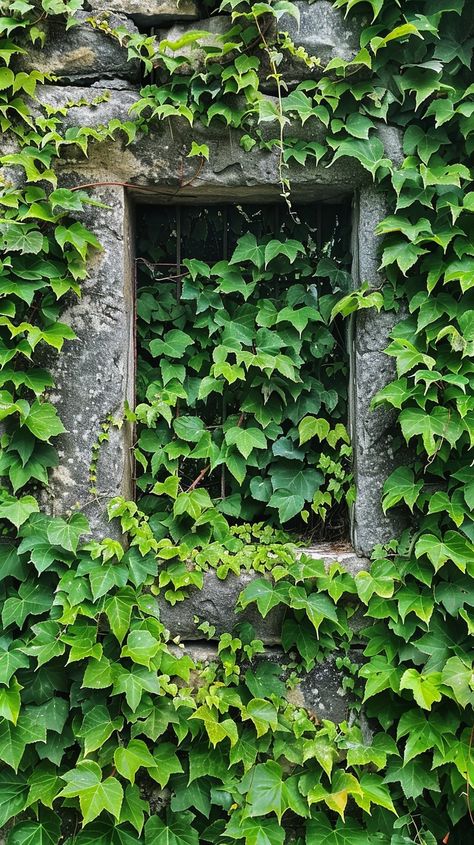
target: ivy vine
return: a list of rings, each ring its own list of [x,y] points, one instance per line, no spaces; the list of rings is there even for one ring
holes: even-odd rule
[[[469,163],[474,148],[473,7],[465,0],[335,0],[342,13],[369,15],[355,59],[333,59],[326,67],[293,44],[284,29],[289,16],[298,19],[298,6],[288,2],[206,1],[207,11],[231,15],[229,31],[204,48],[197,30],[172,44],[110,28],[107,19],[90,16],[89,24],[124,45],[157,79],[145,87],[127,122],[63,128],[65,109],[53,109],[34,100],[46,74],[17,70],[15,60],[44,37],[40,24],[52,17],[73,26],[79,0],[14,0],[0,4],[0,125],[9,147],[2,157],[0,301],[1,532],[0,743],[0,825],[9,824],[8,845],[149,845],[242,842],[246,845],[282,845],[286,841],[343,845],[457,845],[472,836],[474,527],[473,412],[473,185]],[[88,144],[130,142],[154,122],[176,118],[207,126],[214,120],[239,129],[244,150],[257,145],[278,150],[283,195],[291,201],[290,168],[314,159],[329,164],[341,157],[354,157],[388,193],[393,211],[381,225],[384,291],[362,290],[342,296],[334,307],[341,316],[360,307],[407,305],[386,352],[396,360],[397,377],[373,402],[397,408],[400,440],[409,443],[412,458],[386,481],[383,507],[406,507],[413,517],[411,529],[374,553],[370,568],[354,576],[299,555],[287,537],[267,526],[221,523],[221,536],[203,533],[201,545],[190,552],[186,536],[195,525],[160,520],[159,531],[145,507],[118,499],[109,503],[109,514],[128,536],[127,549],[111,538],[88,540],[88,521],[80,513],[54,518],[40,511],[39,490],[58,458],[52,442],[64,429],[47,395],[53,381],[40,362],[45,347],[59,352],[74,334],[60,318],[64,302],[78,294],[98,238],[79,221],[84,206],[94,201],[94,192],[57,186],[56,166],[65,145],[87,152]],[[244,568],[258,571],[239,599],[241,609],[254,604],[264,618],[276,606],[285,610],[282,642],[288,658],[285,670],[260,657],[265,646],[243,622],[217,640],[213,659],[202,665],[172,640],[160,620],[153,594],[162,590],[170,601],[183,599],[211,565],[221,577]],[[333,653],[352,693],[350,718],[341,724],[314,721],[290,694],[300,675]],[[189,322],[195,317],[193,294],[212,295],[224,276],[189,263]],[[376,130],[380,120],[400,128],[405,158],[399,166],[391,161]],[[312,119],[325,126],[325,143],[298,139],[291,127]],[[288,92],[283,71],[288,56],[304,64],[308,78]],[[358,604],[368,624],[361,632],[350,622]],[[173,401],[164,402],[160,415],[173,426]],[[205,160],[208,145],[195,143],[188,153]],[[245,253],[241,285],[254,284]],[[362,646],[364,662],[357,664],[350,646]],[[200,630],[214,642],[215,633],[203,620]],[[261,86],[270,81],[277,96],[267,97]],[[259,282],[266,261],[255,263]]]

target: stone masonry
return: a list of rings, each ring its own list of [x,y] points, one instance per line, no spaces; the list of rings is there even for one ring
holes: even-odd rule
[[[95,535],[108,535],[112,530],[103,513],[107,500],[116,495],[133,496],[131,451],[132,435],[128,424],[111,428],[110,439],[102,448],[98,470],[98,496],[90,496],[88,470],[101,423],[109,417],[120,418],[126,402],[134,404],[133,203],[273,201],[279,198],[278,152],[256,149],[245,153],[239,144],[240,133],[213,122],[209,127],[190,127],[186,120],[174,120],[172,126],[166,120],[127,146],[124,141],[91,144],[87,158],[65,145],[59,173],[60,185],[94,187],[94,195],[106,208],[88,208],[83,221],[96,233],[104,248],[94,255],[81,300],[71,303],[62,318],[74,328],[78,340],[68,342],[52,368],[56,383],[51,396],[68,431],[59,438],[60,464],[54,471],[46,505],[56,515],[81,507],[88,515]],[[80,23],[68,31],[48,23],[44,52],[31,51],[20,61],[24,69],[39,66],[56,77],[55,83],[43,87],[38,94],[45,103],[60,108],[68,104],[65,126],[99,126],[114,118],[128,120],[130,107],[139,99],[140,81],[138,64],[127,61],[127,49],[91,26],[90,16],[132,33],[154,26],[157,39],[177,40],[191,27],[213,31],[209,43],[228,27],[224,15],[202,20],[198,3],[186,0],[89,0],[79,18]],[[352,549],[312,549],[312,555],[357,569],[364,566],[374,544],[396,534],[397,523],[382,514],[380,503],[383,482],[397,463],[392,447],[392,416],[386,410],[370,411],[372,395],[393,377],[392,362],[382,353],[395,319],[392,314],[367,312],[355,318],[350,329],[351,376],[350,392],[350,425],[354,449],[357,498],[352,514]],[[376,288],[384,284],[378,269],[377,223],[388,213],[383,195],[372,186],[370,175],[352,159],[341,159],[329,168],[317,164],[292,165],[289,173],[294,201],[323,201],[353,197],[353,275],[355,287],[365,281]],[[300,2],[301,28],[290,16],[283,17],[279,27],[310,55],[319,58],[322,66],[335,57],[353,58],[359,50],[360,21],[348,21],[325,0]],[[203,592],[173,609],[160,602],[163,621],[183,641],[197,640],[195,617],[207,617],[221,631],[229,622],[239,593],[251,575],[219,583],[213,573],[207,575]],[[339,688],[334,662],[318,669],[318,714],[341,716],[334,704]],[[398,162],[402,155],[398,131],[381,124],[377,131],[387,157]],[[326,129],[312,118],[302,127],[291,127],[291,136],[322,141]],[[197,173],[195,160],[186,157],[193,141],[209,144],[210,158]],[[308,75],[308,68],[289,58],[283,70],[291,88]],[[277,645],[280,619],[267,619],[264,640]],[[276,137],[277,126],[265,122],[264,131],[268,138]],[[270,98],[276,93],[268,83],[265,90]],[[318,62],[314,62],[313,76],[318,77]],[[325,688],[330,698],[323,702]]]

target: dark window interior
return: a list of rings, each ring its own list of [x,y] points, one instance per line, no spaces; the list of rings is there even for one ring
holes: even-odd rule
[[[226,385],[224,391],[199,399],[200,381],[208,376],[213,345],[238,343],[243,350],[255,349],[251,331],[263,333],[254,320],[255,307],[264,300],[275,304],[276,309],[314,305],[324,310],[330,296],[342,295],[350,285],[350,205],[346,203],[294,205],[290,211],[284,203],[267,204],[138,206],[136,217],[137,342],[137,403],[150,401],[150,383],[166,391],[174,374],[183,382],[185,398],[179,398],[172,410],[176,417],[196,416],[203,420],[215,443],[222,445],[220,431],[245,415],[245,424],[263,427],[275,458],[265,465],[262,452],[252,453],[245,480],[240,485],[224,466],[215,467],[200,483],[232,522],[232,497],[241,496],[240,517],[245,521],[265,520],[278,524],[278,512],[259,499],[256,478],[269,487],[282,467],[299,471],[298,424],[308,413],[346,424],[348,363],[344,329],[336,323],[316,326],[316,336],[301,345],[292,325],[281,325],[286,355],[296,354],[291,338],[305,360],[301,373],[301,391],[287,392],[283,377],[276,374],[277,392],[271,392],[263,377],[249,370],[245,381]],[[250,232],[259,242],[297,240],[305,247],[305,262],[282,263],[280,269],[259,280],[258,287],[245,301],[236,294],[221,295],[213,289],[212,279],[205,279],[198,296],[196,286],[183,262],[193,258],[212,267],[230,259],[240,238]],[[335,503],[323,521],[306,502],[306,522],[297,514],[283,526],[313,541],[346,539],[349,533],[346,501]],[[163,521],[162,503],[149,493],[153,482],[170,474],[172,461],[160,463],[159,451],[151,455],[143,450],[149,466],[138,465],[137,482],[141,507],[149,513],[159,535],[158,523]],[[150,342],[174,328],[199,336],[193,358],[184,350],[182,359],[171,358],[164,366],[150,351]],[[188,490],[205,466],[208,458],[200,458],[198,448],[191,457],[180,458],[178,470],[182,490]],[[264,394],[269,418],[273,416],[278,425],[266,427],[266,419],[252,415],[253,397]],[[154,436],[169,451],[170,427],[158,416]],[[313,478],[319,455],[305,449],[304,471],[309,479]],[[138,449],[151,441],[138,426]],[[292,443],[297,459],[288,459],[284,447]],[[324,263],[332,267],[332,275],[321,273]],[[268,334],[269,352],[278,354]],[[221,329],[230,312],[229,325]]]

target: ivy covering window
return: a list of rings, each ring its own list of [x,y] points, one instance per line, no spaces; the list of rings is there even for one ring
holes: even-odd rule
[[[188,523],[190,543],[219,539],[228,532],[228,522],[266,519],[314,539],[340,539],[347,535],[347,500],[351,493],[350,450],[346,428],[348,365],[344,331],[331,314],[338,300],[350,287],[349,216],[347,205],[300,205],[290,211],[282,204],[263,206],[182,206],[140,209],[137,222],[138,404],[139,433],[136,454],[139,470],[140,506],[149,513],[155,535],[181,537]]]

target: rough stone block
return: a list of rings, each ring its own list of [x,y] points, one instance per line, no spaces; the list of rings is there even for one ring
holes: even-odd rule
[[[340,58],[346,61],[352,60],[360,50],[360,35],[363,28],[368,23],[368,19],[355,14],[346,19],[342,10],[336,10],[330,0],[320,0],[310,3],[301,0],[295,4],[300,14],[300,23],[290,14],[283,15],[278,24],[273,24],[266,39],[276,42],[278,33],[287,33],[296,48],[302,47],[309,57],[319,59],[319,65],[310,69],[303,60],[290,54],[287,50],[282,50],[283,57],[278,69],[290,88],[305,79],[313,77],[318,78],[328,63],[334,59]],[[262,76],[271,73],[270,65],[266,66],[264,61],[262,68]],[[268,90],[275,84],[270,79],[267,84]]]
[[[232,28],[231,16],[225,15],[220,15],[214,17],[203,19],[191,24],[178,23],[165,30],[161,30],[159,34],[159,41],[177,42],[187,33],[193,31],[201,31],[207,34],[199,39],[199,49],[196,43],[182,46],[176,53],[167,47],[168,54],[188,57],[189,60],[174,72],[185,75],[197,71],[204,70],[206,57],[209,53],[203,48],[210,47],[217,48],[221,46],[220,37]]]
[[[96,482],[97,494],[90,493],[89,468],[102,423],[110,416],[121,419],[125,401],[133,402],[133,297],[131,279],[130,246],[127,242],[126,214],[122,189],[111,187],[96,189],[95,198],[106,204],[104,209],[93,208],[84,213],[81,221],[94,231],[102,244],[103,251],[93,254],[89,267],[89,277],[82,285],[82,298],[70,303],[61,318],[75,330],[78,339],[67,342],[60,355],[48,363],[55,383],[49,397],[56,406],[67,432],[58,437],[59,466],[52,471],[50,485],[45,492],[45,503],[48,510],[58,516],[79,508],[89,517],[93,534],[100,537],[112,532],[103,511],[111,497],[119,495],[132,496],[131,444],[128,424],[110,428],[109,441],[101,445]]]
[[[327,719],[340,723],[348,718],[352,702],[343,689],[343,674],[336,666],[337,652],[321,663],[316,665],[310,672],[303,674],[295,686],[287,691],[286,696],[289,702],[298,707],[303,707],[317,720]],[[270,648],[256,658],[254,662],[268,661],[280,668],[282,681],[286,679],[292,669],[290,665],[293,661],[294,655],[285,653],[279,648]],[[184,647],[186,652],[195,662],[207,665],[217,660],[217,647],[206,643],[187,643]],[[360,662],[360,654],[354,651],[348,654],[353,662]]]
[[[226,127],[214,121],[208,128],[197,124],[192,128],[184,118],[164,122],[152,128],[147,136],[140,136],[131,144],[118,149],[118,143],[91,144],[87,161],[72,147],[64,148],[60,166],[65,172],[75,173],[81,182],[97,179],[118,180],[136,185],[135,199],[141,201],[157,203],[183,199],[204,204],[209,201],[247,202],[279,201],[281,197],[278,151],[254,149],[247,153],[239,146],[240,132]],[[341,158],[330,168],[309,161],[304,168],[292,162],[286,172],[290,180],[294,202],[321,201],[333,198],[349,197],[359,186],[366,184],[370,176],[355,159]],[[64,127],[105,123],[112,118],[128,120],[130,107],[139,97],[138,90],[119,91],[112,89],[108,100],[97,107],[88,105],[71,108],[64,120]],[[71,100],[90,99],[90,89],[78,87],[43,86],[38,93],[43,102],[59,107]],[[292,130],[292,136],[311,141],[323,139],[327,131],[321,123],[314,125],[309,120],[304,127],[298,126]],[[187,157],[193,141],[209,144],[210,159],[197,169],[195,160]],[[400,132],[393,127],[380,127],[376,130],[382,132],[397,153],[401,151]],[[263,126],[263,137],[275,137],[276,126],[266,122]],[[93,86],[97,94],[109,89]]]
[[[120,13],[131,18],[138,24],[144,26],[159,26],[176,21],[195,21],[199,16],[198,4],[192,0],[88,0],[87,7],[94,13],[105,11]]]
[[[390,341],[390,333],[400,316],[394,312],[378,312],[370,309],[356,315],[351,326],[350,428],[354,451],[354,468],[356,483],[356,498],[352,515],[352,537],[356,552],[369,556],[375,544],[387,541],[400,533],[405,524],[399,510],[383,514],[381,503],[384,482],[398,464],[403,462],[406,452],[393,445],[396,437],[396,412],[389,408],[371,409],[371,402],[376,393],[396,377],[395,361],[383,352]],[[382,288],[384,278],[380,271],[380,240],[375,234],[376,225],[388,214],[386,199],[381,191],[368,185],[360,190],[354,213],[353,260],[353,278],[355,288],[367,281],[372,288]]]
[[[60,83],[87,84],[99,80],[118,78],[134,81],[139,79],[140,70],[138,60],[127,62],[127,48],[121,46],[116,40],[93,28],[87,21],[88,13],[79,11],[75,17],[82,22],[66,31],[64,23],[57,18],[38,25],[43,28],[46,38],[43,49],[28,46],[28,53],[17,59],[17,68],[27,72],[39,68],[43,72],[58,77]],[[136,26],[126,17],[119,15],[112,15],[106,18],[112,28],[124,26],[133,34],[138,32]]]
[[[291,55],[287,49],[282,51],[282,59],[278,69],[282,74],[288,87],[292,87],[299,82],[312,76],[318,77],[327,64],[334,58],[341,58],[348,61],[356,56],[360,48],[360,35],[365,21],[358,16],[352,15],[349,20],[345,19],[341,10],[335,10],[330,0],[318,0],[314,3],[302,2],[295,2],[300,14],[300,25],[291,14],[283,15],[278,24],[270,19],[264,33],[268,43],[273,45],[277,43],[278,33],[287,33],[296,48],[302,47],[309,56],[319,59],[319,65],[311,70],[303,60]],[[201,43],[204,48],[219,44],[219,37],[231,28],[232,24],[230,17],[225,14],[198,21],[190,26],[178,23],[160,34],[162,40],[178,41],[189,30],[202,30],[211,33],[210,38],[203,38]],[[180,54],[192,57],[190,63],[183,66],[182,73],[203,69],[206,55],[205,50],[196,51],[195,45],[180,49]],[[272,71],[263,53],[261,59],[261,74],[264,89],[271,91],[275,88],[275,80],[264,81]]]
[[[229,632],[240,622],[250,622],[255,629],[255,637],[261,639],[267,644],[279,643],[281,639],[281,631],[284,615],[284,607],[274,608],[264,620],[254,605],[250,605],[244,612],[238,610],[236,606],[239,595],[249,583],[263,575],[253,572],[243,573],[238,576],[231,574],[224,580],[219,579],[213,569],[204,574],[203,589],[191,588],[187,599],[172,606],[161,595],[156,598],[160,613],[160,620],[169,630],[173,638],[179,636],[182,641],[201,640],[203,635],[197,626],[205,620],[216,628],[215,638],[225,632]]]
[[[222,633],[231,631],[234,626],[243,621],[250,622],[254,628],[256,637],[271,645],[281,642],[281,632],[285,611],[284,606],[274,608],[264,620],[254,604],[239,612],[236,606],[239,595],[251,581],[262,577],[262,573],[244,572],[238,576],[231,574],[224,580],[219,579],[213,569],[204,573],[203,589],[191,588],[187,599],[172,606],[161,595],[156,599],[160,612],[160,620],[170,631],[172,637],[179,636],[182,641],[202,640],[202,633],[197,629],[200,622],[207,621],[216,628],[215,637],[218,638]],[[341,544],[334,546],[330,544],[300,550],[314,559],[324,560],[326,567],[335,561],[353,575],[368,567],[368,560],[358,557],[348,545]]]

